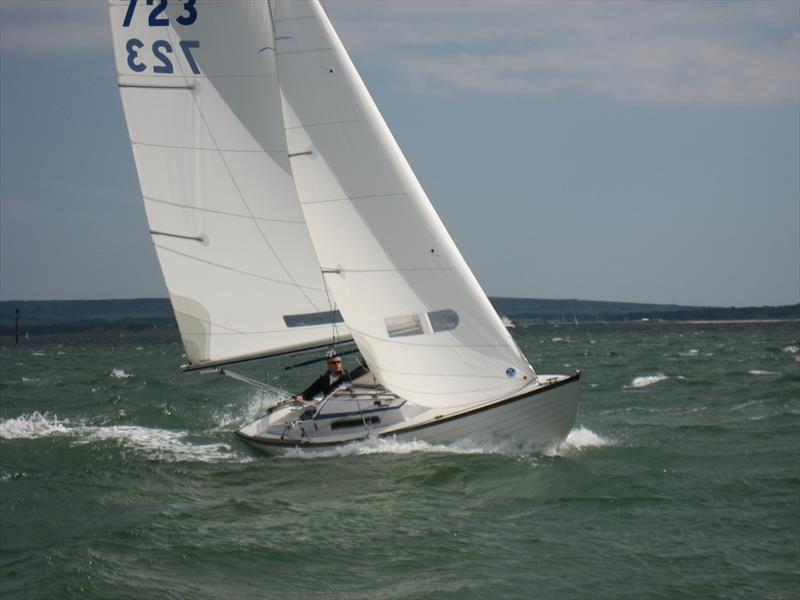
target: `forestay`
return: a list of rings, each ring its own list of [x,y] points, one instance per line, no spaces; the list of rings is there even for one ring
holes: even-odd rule
[[[298,202],[290,170],[277,82],[272,23],[267,2],[222,2],[197,0],[110,0],[110,13],[120,90],[151,233],[189,360],[193,363],[222,362],[326,343],[332,337],[331,307]]]
[[[289,154],[303,213],[328,284],[360,350],[381,383],[404,398],[426,406],[457,407],[503,397],[527,385],[535,375],[509,335],[428,200],[382,118],[317,0],[278,0],[273,3],[277,59]]]

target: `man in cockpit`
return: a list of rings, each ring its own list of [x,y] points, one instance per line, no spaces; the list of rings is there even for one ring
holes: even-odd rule
[[[311,400],[314,396],[320,393],[324,396],[328,395],[342,384],[351,382],[351,377],[349,372],[343,368],[341,356],[337,355],[329,356],[327,360],[328,371],[324,373],[318,378],[305,390],[300,395],[296,396],[295,401],[300,402]]]

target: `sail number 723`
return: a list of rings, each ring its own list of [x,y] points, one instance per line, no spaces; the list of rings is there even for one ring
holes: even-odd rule
[[[161,16],[167,7],[168,0],[146,0],[146,5],[155,7],[150,12],[148,19],[148,26],[169,26],[169,20],[167,17]],[[175,19],[178,24],[186,26],[193,24],[197,17],[196,0],[180,0],[183,6],[184,12]],[[129,0],[128,8],[123,23],[123,27],[129,27],[131,23],[138,0]]]
[[[153,58],[152,71],[159,74],[170,74],[174,72],[173,64],[170,56],[173,52],[173,48],[170,42],[164,39],[153,41],[151,49]],[[148,69],[148,64],[142,61],[139,51],[144,48],[145,44],[140,38],[131,38],[126,42],[127,60],[128,67],[136,73],[140,73]],[[147,17],[147,25],[153,27],[161,27],[170,25],[170,19],[162,14],[167,7],[168,0],[146,0],[146,4],[152,7]],[[174,19],[176,23],[185,26],[192,25],[196,20],[198,15],[196,5],[196,0],[179,0],[182,7],[181,15]],[[179,45],[193,74],[200,74],[199,68],[190,50],[199,48],[199,41],[193,40],[180,40]],[[123,27],[130,27],[137,6],[138,0],[130,0],[123,22]]]

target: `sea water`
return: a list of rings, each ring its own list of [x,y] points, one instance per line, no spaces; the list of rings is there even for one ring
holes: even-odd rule
[[[301,451],[274,458],[247,447],[233,436],[233,430],[258,415],[274,398],[229,379],[209,374],[181,374],[182,350],[175,330],[105,331],[2,342],[0,358],[0,598],[544,598],[797,598],[800,593],[800,327],[796,324],[643,324],[543,325],[515,331],[519,345],[540,374],[583,369],[581,407],[576,426],[563,443],[543,453],[532,452],[522,440],[475,438],[444,446],[416,442],[372,441],[311,456]],[[290,360],[242,368],[247,374],[297,392],[325,366],[284,371]]]

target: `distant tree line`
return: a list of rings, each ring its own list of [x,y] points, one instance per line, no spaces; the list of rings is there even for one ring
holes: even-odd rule
[[[495,297],[490,299],[498,313],[520,322],[610,322],[650,320],[654,321],[800,319],[800,304],[779,306],[743,307],[693,307],[685,306],[573,300],[549,300]],[[0,335],[13,335],[15,327],[15,310],[21,309],[21,333],[68,333],[113,328],[135,330],[156,327],[177,327],[169,300],[165,298],[149,299],[107,300],[43,301],[0,301]]]

